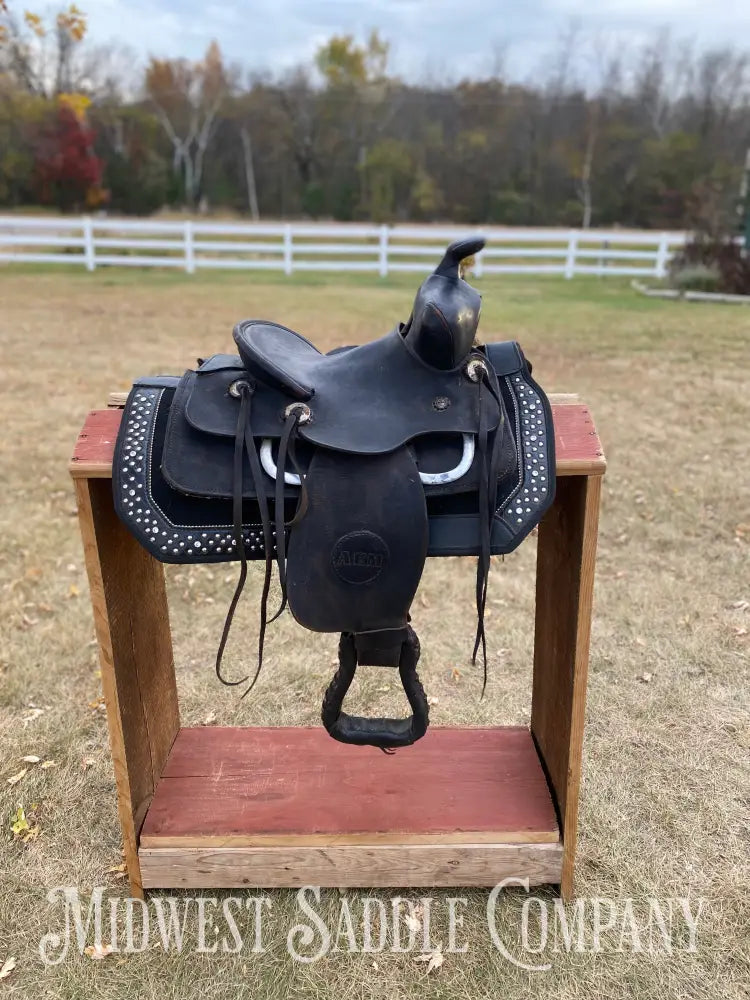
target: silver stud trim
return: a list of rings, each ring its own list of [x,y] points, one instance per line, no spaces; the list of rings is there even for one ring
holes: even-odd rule
[[[547,490],[546,436],[548,431],[544,418],[544,407],[539,391],[518,374],[504,379],[513,399],[516,428],[516,440],[519,450],[518,463],[519,475],[516,484],[498,505],[496,516],[505,522],[515,533],[525,524],[536,523],[538,506]]]
[[[193,562],[214,559],[217,553],[228,559],[236,558],[236,542],[232,525],[178,525],[169,520],[150,491],[150,470],[152,462],[153,430],[164,389],[142,387],[137,390],[130,406],[123,416],[124,424],[122,432],[124,436],[121,447],[122,463],[119,467],[120,510],[139,525],[139,535],[145,547],[166,558],[178,557],[178,561]],[[250,551],[261,554],[265,551],[261,524],[243,525],[243,540]]]

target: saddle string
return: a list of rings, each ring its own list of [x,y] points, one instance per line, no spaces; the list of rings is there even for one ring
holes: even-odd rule
[[[296,432],[300,417],[299,410],[293,409],[286,418],[284,428],[280,439],[277,460],[277,473],[275,483],[275,520],[277,561],[281,594],[281,604],[276,614],[270,621],[275,621],[285,609],[287,602],[286,577],[286,528],[295,526],[307,512],[308,498],[305,475],[300,469],[296,456]],[[300,480],[300,491],[295,514],[289,522],[285,522],[284,487],[287,454],[291,460],[294,469]]]
[[[477,654],[481,646],[483,666],[483,683],[481,697],[485,694],[487,682],[487,657],[486,638],[484,622],[491,560],[491,532],[495,511],[501,447],[504,429],[501,423],[495,431],[490,448],[489,415],[488,408],[491,398],[497,403],[501,421],[503,412],[501,400],[485,371],[479,380],[479,425],[477,437],[477,444],[480,457],[480,480],[478,493],[480,548],[477,565],[476,596],[477,618],[477,628],[471,663],[476,663]]]
[[[250,403],[250,394],[242,390],[237,421],[234,446],[232,507],[233,511],[233,532],[241,563],[239,578],[228,609],[217,653],[215,667],[217,678],[226,686],[235,686],[243,684],[249,679],[249,674],[240,680],[232,681],[223,678],[221,671],[222,658],[229,636],[235,611],[246,582],[247,574],[247,564],[242,527],[243,522],[242,511],[243,490],[242,485],[244,446],[244,428]]]
[[[249,463],[253,482],[256,486],[256,495],[263,536],[265,564],[260,606],[257,665],[252,681],[241,697],[244,698],[253,688],[259,676],[263,661],[266,626],[269,622],[268,613],[268,602],[272,577],[274,541],[272,525],[268,503],[263,486],[263,473],[251,425],[251,412],[249,406],[243,432],[245,448]],[[254,386],[247,385],[247,389],[241,390],[251,396],[254,392]]]
[[[286,605],[286,527],[294,525],[304,514],[309,503],[305,480],[296,458],[295,433],[300,414],[292,412],[287,418],[280,442],[278,461],[282,474],[276,478],[275,511],[276,551],[282,594],[280,607],[273,617],[268,618],[268,603],[273,567],[274,538],[270,512],[263,485],[263,474],[251,425],[251,402],[255,387],[246,381],[238,386],[240,401],[235,438],[233,477],[233,532],[240,561],[240,576],[228,610],[217,654],[216,672],[221,682],[233,687],[249,680],[249,675],[237,681],[228,681],[221,675],[221,664],[236,609],[247,579],[247,557],[243,533],[243,459],[246,452],[253,481],[256,485],[256,495],[264,542],[265,570],[260,606],[257,666],[250,684],[240,697],[244,697],[253,689],[262,668],[266,627],[280,616]],[[302,484],[296,512],[289,525],[285,525],[283,474],[287,453]]]
[[[221,664],[236,609],[247,579],[247,558],[243,533],[243,455],[247,454],[254,483],[262,483],[262,472],[252,433],[251,420],[251,407],[254,385],[243,381],[238,386],[240,401],[235,436],[233,475],[233,533],[240,561],[240,575],[227,613],[217,654],[216,673],[221,681],[231,687],[247,682],[249,675],[238,681],[228,682],[221,674]],[[258,678],[262,666],[266,624],[268,620],[267,609],[273,562],[273,541],[269,510],[266,497],[261,488],[256,491],[264,541],[265,573],[261,598],[258,646],[258,663],[252,680],[243,697],[251,690]]]

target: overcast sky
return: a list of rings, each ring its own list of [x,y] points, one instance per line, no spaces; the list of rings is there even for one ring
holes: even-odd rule
[[[732,44],[750,48],[750,0],[505,0],[279,0],[161,0],[79,0],[89,17],[89,37],[95,42],[119,41],[144,58],[149,55],[199,57],[212,37],[217,40],[227,60],[252,69],[276,73],[312,58],[318,46],[334,33],[352,34],[361,39],[374,27],[391,43],[391,69],[406,79],[477,76],[497,68],[499,52],[506,72],[519,80],[542,74],[558,39],[572,22],[606,49],[628,50],[668,27],[674,37],[692,39],[698,47]],[[590,46],[580,61],[579,74],[587,77],[586,63],[591,61]]]

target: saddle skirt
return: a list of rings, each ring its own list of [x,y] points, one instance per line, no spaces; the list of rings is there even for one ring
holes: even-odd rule
[[[373,342],[324,355],[296,332],[274,323],[247,320],[234,329],[239,355],[214,355],[181,376],[142,377],[135,383],[125,406],[113,464],[114,501],[119,518],[155,558],[167,563],[241,562],[241,571],[217,657],[217,672],[250,560],[265,562],[256,676],[262,661],[272,569],[277,566],[284,607],[308,630],[341,633],[340,667],[324,699],[322,718],[333,738],[388,750],[414,742],[427,729],[428,707],[415,670],[420,648],[408,616],[427,556],[469,555],[478,556],[476,600],[479,621],[474,653],[484,646],[483,618],[490,555],[511,552],[538,523],[554,496],[554,439],[550,406],[518,344],[511,341],[472,347],[459,363],[443,369],[425,362],[408,340],[411,321]],[[371,719],[346,715],[341,704],[359,663],[397,666],[414,715],[407,719]]]

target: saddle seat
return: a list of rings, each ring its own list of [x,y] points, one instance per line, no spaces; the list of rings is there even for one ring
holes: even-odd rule
[[[353,454],[380,454],[390,452],[421,435],[467,434],[476,432],[479,413],[479,396],[467,373],[467,357],[459,366],[444,371],[427,365],[410,347],[398,327],[375,341],[324,355],[303,336],[279,324],[250,320],[238,324],[233,334],[245,369],[274,394],[256,395],[253,418],[253,431],[264,438],[281,436],[284,412],[290,402],[298,401],[309,406],[310,419],[299,426],[299,437],[311,444]],[[198,398],[186,414],[193,425],[219,434],[219,426],[197,412]],[[487,399],[488,432],[495,431],[501,415],[494,398]],[[229,437],[235,433],[233,414],[225,406],[214,418],[224,417],[224,431]]]

